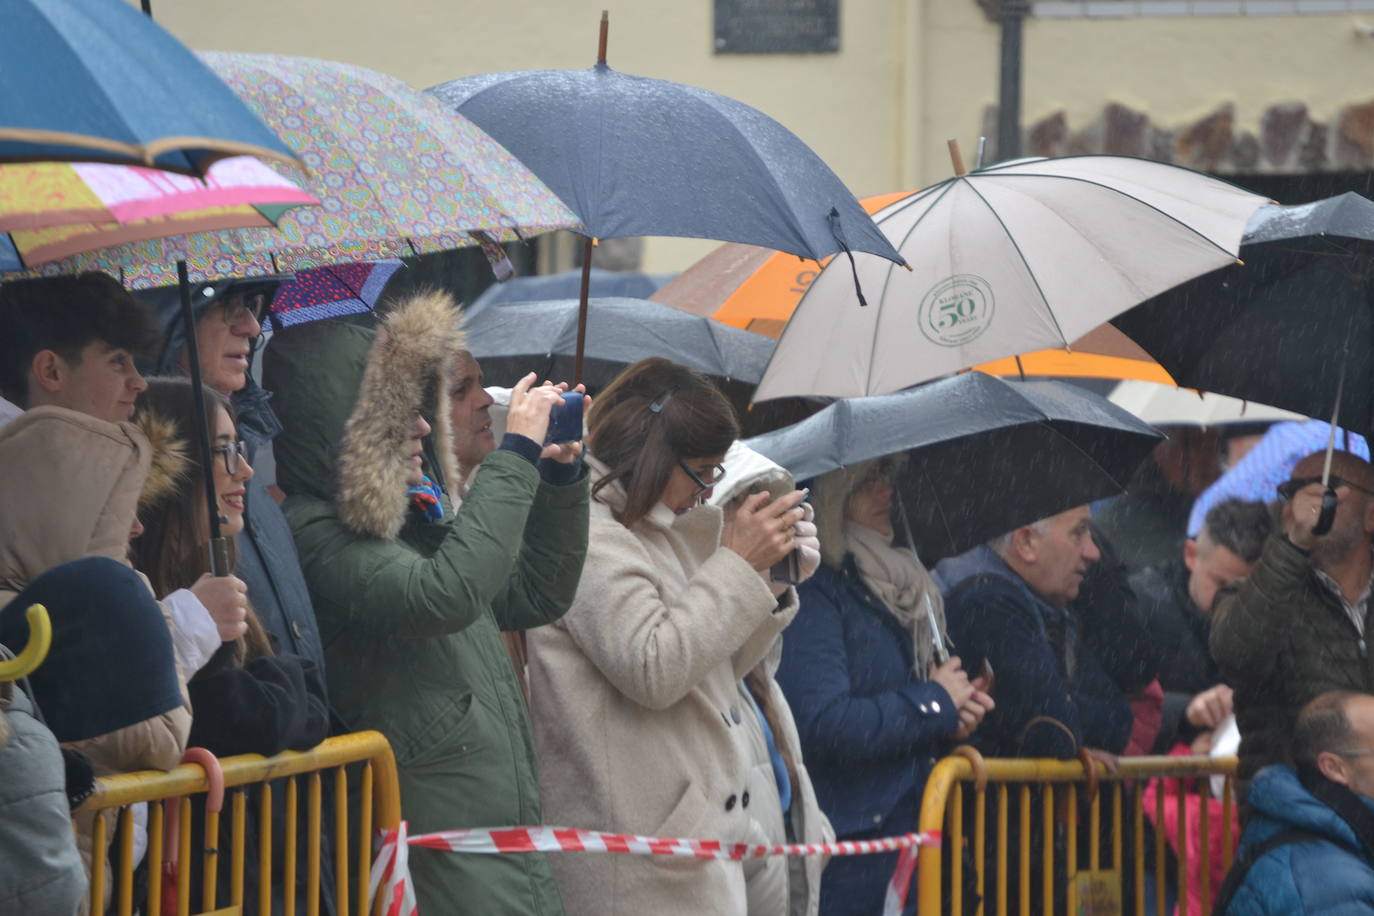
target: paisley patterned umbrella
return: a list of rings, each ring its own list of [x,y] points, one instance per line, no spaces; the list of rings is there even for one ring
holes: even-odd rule
[[[476,244],[486,247],[556,229],[585,230],[571,211],[503,147],[465,119],[392,77],[343,63],[285,56],[207,53],[201,58],[276,132],[310,169],[300,185],[323,202],[320,207],[296,209],[281,218],[276,229],[247,229],[190,234],[106,248],[50,263],[41,272],[58,273],[95,269],[113,273],[134,289],[176,283],[175,262],[185,261],[192,281],[296,271],[343,261],[381,260]]]

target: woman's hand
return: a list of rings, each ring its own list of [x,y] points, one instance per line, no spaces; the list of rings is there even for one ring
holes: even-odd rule
[[[732,517],[727,517],[721,545],[737,552],[752,568],[764,574],[795,547],[794,525],[804,516],[799,504],[804,496],[804,491],[796,490],[770,501],[770,494],[763,492],[747,496]]]
[[[247,632],[247,589],[243,581],[233,576],[217,577],[205,572],[189,589],[205,608],[214,622],[222,642],[231,642]]]
[[[554,405],[561,402],[561,390],[549,383],[535,387],[536,373],[530,372],[515,384],[511,392],[506,424],[507,432],[524,436],[542,446],[546,437],[550,413]]]
[[[967,738],[976,730],[988,713],[995,708],[995,703],[990,695],[978,688],[976,679],[973,690],[967,703],[959,708],[960,726],[953,734],[954,740],[963,740]]]
[[[569,464],[574,462],[582,455],[584,447],[582,440],[577,440],[550,444],[543,447],[540,458],[550,458],[560,463]],[[582,402],[583,408],[583,426],[584,432],[586,427],[586,418],[592,403],[592,398],[585,395],[585,385],[579,384],[571,390],[584,395]],[[554,387],[561,394],[569,391],[567,383],[560,383]]]
[[[932,661],[929,671],[929,680],[935,682],[945,689],[956,708],[961,709],[968,703],[974,691],[966,672],[963,671],[960,658],[953,656],[941,666]]]

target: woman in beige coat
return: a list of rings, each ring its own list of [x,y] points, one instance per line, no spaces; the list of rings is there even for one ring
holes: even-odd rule
[[[793,525],[801,518],[800,491],[773,500],[766,494],[751,495],[728,522],[720,508],[700,505],[720,476],[720,464],[738,429],[730,405],[703,375],[664,360],[652,358],[633,365],[598,397],[588,420],[593,490],[588,555],[574,604],[560,622],[529,632],[530,691],[545,817],[550,824],[658,836],[749,842],[756,834],[750,810],[751,750],[739,680],[760,662],[797,609],[794,590],[767,580],[768,569],[794,548]],[[736,861],[572,853],[551,857],[569,914],[745,914],[745,869]]]

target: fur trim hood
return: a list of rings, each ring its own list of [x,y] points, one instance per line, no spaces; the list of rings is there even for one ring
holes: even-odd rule
[[[431,418],[432,431],[444,482],[458,483],[449,418],[449,389],[454,358],[465,340],[458,326],[459,313],[456,303],[447,293],[427,292],[415,296],[390,313],[381,323],[368,358],[355,407],[346,424],[338,464],[338,508],[342,524],[358,533],[385,540],[394,539],[404,523],[409,502],[406,483],[407,467],[401,452],[410,435],[414,410],[424,408]]]
[[[398,535],[408,515],[407,464],[403,454],[415,410],[423,409],[433,429],[425,451],[425,473],[447,488],[458,481],[449,426],[449,389],[454,357],[464,344],[456,301],[447,293],[428,291],[400,300],[370,327],[359,322],[337,319],[303,324],[274,334],[265,354],[265,380],[285,429],[274,442],[279,483],[290,497],[307,496],[334,501],[342,525],[361,536],[390,540]]]
[[[138,498],[138,508],[140,512],[152,509],[176,493],[188,475],[190,467],[189,443],[178,436],[175,421],[148,411],[141,411],[134,417],[134,423],[147,439],[151,449],[151,462],[148,474]]]

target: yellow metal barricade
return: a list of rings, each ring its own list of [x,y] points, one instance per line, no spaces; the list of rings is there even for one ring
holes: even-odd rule
[[[375,830],[395,828],[401,819],[395,758],[381,733],[369,731],[335,737],[306,752],[287,752],[268,758],[252,754],[221,759],[225,812],[204,814],[205,848],[192,851],[192,803],[208,792],[210,782],[201,766],[187,763],[168,772],[152,771],[99,778],[94,794],[78,809],[77,817],[93,815],[93,849],[108,850],[110,877],[104,854],[92,856],[90,900],[110,900],[117,915],[130,916],[136,910],[145,916],[173,916],[164,912],[163,862],[165,844],[173,833],[177,834],[176,916],[205,913],[238,914],[248,893],[256,896],[257,912],[270,913],[272,875],[281,874],[283,888],[306,887],[305,916],[318,914],[321,867],[321,824],[332,823],[335,909],[339,916],[361,913],[366,905]],[[134,859],[136,825],[133,806],[146,802],[146,891],[135,901]],[[244,888],[245,840],[251,834],[258,840],[258,887]],[[271,824],[274,790],[281,792],[285,838],[280,849],[273,849]],[[218,879],[227,867],[230,877],[230,900],[217,900]],[[287,893],[284,902],[286,916],[298,916],[295,893]],[[199,900],[190,900],[192,869],[201,876]],[[304,873],[298,874],[297,859],[300,842],[306,849]],[[255,818],[250,822],[249,792],[257,793]],[[107,842],[107,818],[115,821],[114,843]],[[328,812],[322,785],[329,781]],[[103,913],[104,905],[96,903],[90,912]],[[305,820],[297,819],[303,805]]]
[[[967,747],[937,763],[926,785],[918,829],[942,835],[942,845],[921,848],[918,861],[918,916],[965,913],[967,893],[976,895],[978,915],[1112,913],[1166,916],[1166,900],[1174,896],[1183,916],[1208,914],[1219,883],[1213,876],[1228,868],[1238,839],[1234,792],[1235,757],[1121,757],[1118,773],[1110,774],[1097,763],[1090,773],[1082,760],[984,759]],[[1167,845],[1178,863],[1173,885],[1166,878]]]

